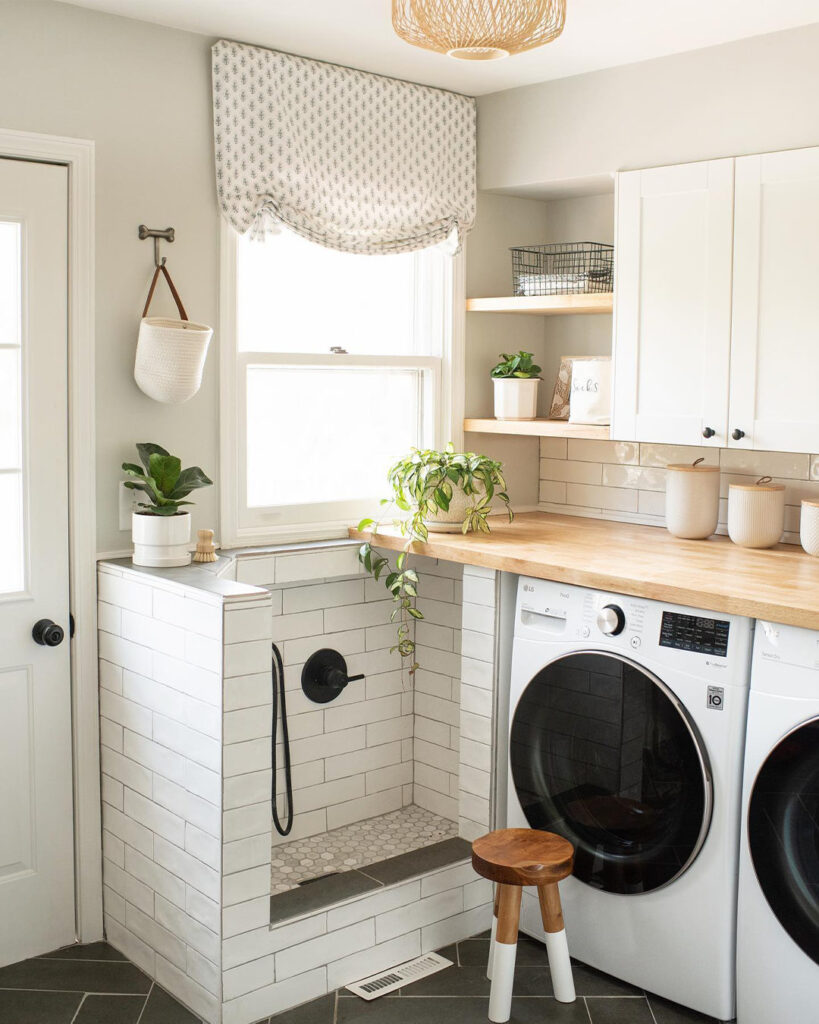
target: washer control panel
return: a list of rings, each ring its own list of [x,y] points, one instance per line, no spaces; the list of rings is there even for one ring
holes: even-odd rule
[[[685,614],[664,610],[662,614],[659,644],[664,647],[721,657],[727,657],[730,626],[730,621]]]

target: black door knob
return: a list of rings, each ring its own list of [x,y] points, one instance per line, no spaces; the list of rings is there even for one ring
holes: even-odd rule
[[[702,431],[702,436],[707,439],[713,437],[716,433],[714,429],[708,426],[706,426]]]
[[[745,432],[739,428],[735,428],[731,435],[733,439],[737,441],[741,439],[745,436]]]
[[[64,638],[64,629],[49,619],[42,619],[36,622],[32,630],[32,637],[36,643],[43,646],[54,647],[59,646],[62,642]]]

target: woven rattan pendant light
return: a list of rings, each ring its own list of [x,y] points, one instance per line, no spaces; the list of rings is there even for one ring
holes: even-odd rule
[[[464,60],[492,60],[526,51],[548,43],[560,35],[564,27],[566,0],[392,0],[393,27],[398,35],[411,44]]]

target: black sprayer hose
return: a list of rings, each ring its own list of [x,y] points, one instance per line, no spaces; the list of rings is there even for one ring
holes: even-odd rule
[[[285,836],[290,833],[293,823],[293,797],[291,771],[291,760],[286,708],[284,668],[281,653],[274,642],[272,648],[272,723],[271,744],[272,766],[272,787],[271,798],[272,816],[275,827],[280,835]],[[284,766],[287,812],[287,825],[283,827],[278,815],[277,800],[277,759],[276,755],[277,741],[278,709],[279,701],[281,705],[281,720],[284,755]]]

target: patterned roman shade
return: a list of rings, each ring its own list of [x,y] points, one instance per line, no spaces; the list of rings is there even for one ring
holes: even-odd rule
[[[213,48],[214,125],[217,192],[223,214],[240,233],[261,233],[282,223],[313,242],[342,251],[369,254],[412,251],[437,244],[454,234],[458,246],[475,219],[476,131],[475,100],[462,95],[221,39]]]

